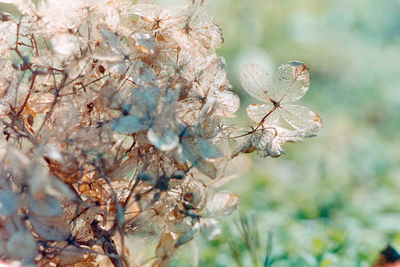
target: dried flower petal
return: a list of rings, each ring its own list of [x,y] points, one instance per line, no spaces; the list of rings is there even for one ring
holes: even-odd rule
[[[218,102],[222,107],[222,115],[226,117],[234,117],[234,113],[240,108],[240,99],[237,95],[232,92],[228,91],[224,90],[226,91],[216,91],[215,96],[215,97],[218,101]]]
[[[222,232],[221,228],[217,220],[213,219],[206,218],[202,220],[201,224],[201,228],[200,230],[202,235],[209,240],[214,240],[218,238]]]
[[[178,247],[190,241],[194,238],[195,234],[198,233],[198,232],[200,228],[200,224],[198,223],[192,226],[192,227],[189,231],[185,233],[175,242],[174,247]]]
[[[155,50],[156,46],[156,40],[153,35],[152,35],[149,33],[139,32],[135,32],[137,33],[132,34],[132,38],[134,39],[136,48],[143,52],[147,54],[153,54]]]
[[[281,103],[291,103],[296,101],[303,97],[308,90],[310,85],[310,76],[308,68],[304,63],[296,61],[292,61],[285,64],[283,64],[278,68],[276,73],[273,76],[273,88],[270,93],[271,98],[278,100],[283,102]]]
[[[63,216],[46,217],[36,216],[32,216],[29,220],[36,234],[40,236],[42,239],[47,240],[57,241],[64,240],[68,238],[70,234],[69,227],[66,220]]]
[[[50,196],[46,196],[44,199],[40,199],[36,200],[37,199],[32,199],[31,203],[30,203],[32,211],[37,215],[40,216],[54,216],[61,215],[63,211],[59,201],[55,198]]]
[[[77,39],[75,35],[69,34],[64,34],[66,33],[62,34],[58,34],[54,36],[51,40],[51,43],[53,48],[56,52],[61,54],[64,55],[73,55],[78,53],[79,51],[79,44]]]
[[[158,128],[151,128],[147,133],[148,140],[157,148],[162,151],[170,151],[175,148],[178,144],[179,143],[179,139],[175,132],[172,131],[165,127],[161,128],[160,127]]]
[[[236,209],[239,204],[239,198],[235,195],[227,191],[223,191],[216,193],[208,203],[206,208],[207,210],[207,215],[212,217],[215,218],[219,218],[224,217],[229,215]]]
[[[0,215],[2,215],[6,216],[11,214],[15,212],[18,208],[19,198],[17,194],[9,190],[8,190],[2,189],[4,190],[0,190]]]
[[[223,155],[211,142],[205,139],[200,138],[196,138],[196,142],[198,146],[199,151],[203,158],[207,160],[210,159],[214,159],[221,158]]]
[[[122,133],[134,133],[148,129],[150,122],[146,121],[144,121],[140,118],[137,116],[125,116],[120,118],[112,120],[110,123],[110,127],[115,131]]]
[[[205,160],[202,155],[197,145],[193,139],[188,138],[184,138],[181,143],[183,152],[183,154],[187,160],[191,162],[196,168],[211,178],[214,179],[216,178],[217,172],[215,165]]]
[[[244,89],[253,97],[260,100],[268,102],[267,94],[270,89],[270,84],[268,80],[268,74],[265,69],[264,69],[259,65],[252,63],[245,66],[244,67],[240,77],[241,83]]]
[[[23,260],[25,262],[32,262],[35,257],[36,257],[37,249],[37,244],[34,238],[30,232],[26,231],[20,231],[13,234],[7,244],[7,251],[11,258]]]
[[[280,113],[285,120],[294,128],[298,130],[309,131],[314,131],[318,130],[322,128],[322,121],[318,115],[309,109],[305,107],[297,105],[285,105],[284,109]]]

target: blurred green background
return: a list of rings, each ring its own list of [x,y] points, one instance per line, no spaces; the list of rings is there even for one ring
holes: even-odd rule
[[[370,266],[389,242],[398,250],[400,246],[400,31],[400,0],[395,0],[225,0],[208,1],[208,10],[213,14],[215,22],[223,29],[225,41],[218,53],[226,58],[229,79],[242,100],[240,116],[244,119],[246,105],[256,102],[241,87],[239,77],[240,69],[245,63],[253,61],[260,63],[271,70],[290,60],[301,60],[309,66],[311,73],[311,88],[300,102],[320,114],[325,126],[318,136],[303,143],[285,145],[286,155],[276,159],[261,159],[254,156],[252,171],[226,187],[241,197],[240,210],[257,223],[250,228],[258,233],[260,242],[251,254],[245,249],[245,243],[232,221],[237,219],[237,214],[224,220],[224,232],[218,240],[209,242],[198,237],[200,266],[236,266],[228,243],[234,241],[242,266],[251,266],[251,255],[255,253],[261,267],[264,260],[268,232],[272,233],[270,259],[271,266]],[[189,259],[183,251],[173,265],[181,266]]]

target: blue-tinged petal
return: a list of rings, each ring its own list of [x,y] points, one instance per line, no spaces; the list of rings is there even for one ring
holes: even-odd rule
[[[146,86],[148,87],[138,88],[133,88],[132,90],[131,99],[133,104],[133,108],[137,112],[138,112],[144,116],[145,115],[148,117],[153,117],[153,114],[159,102],[160,96],[160,90],[158,87],[152,86]]]
[[[179,98],[180,90],[179,88],[174,89],[170,88],[169,88],[165,97],[163,101],[164,102],[164,106],[168,106],[166,105],[171,104],[175,105]]]
[[[181,143],[184,157],[189,161],[200,171],[208,176],[212,179],[215,179],[217,175],[217,170],[213,163],[207,161],[203,158],[195,141],[194,138],[182,138],[182,142]]]
[[[47,196],[43,199],[37,200],[38,199],[33,199],[30,203],[31,207],[31,211],[35,213],[36,215],[45,216],[55,216],[60,215],[63,213],[63,209],[60,202],[57,198],[51,196]]]
[[[182,235],[173,246],[178,247],[192,240],[198,231],[200,227],[200,224],[198,223],[196,223],[190,230]]]
[[[147,64],[140,61],[135,61],[134,64],[133,69],[134,67],[134,72],[132,73],[132,77],[135,84],[139,86],[153,85],[157,84],[157,77],[152,68]]]
[[[209,141],[205,139],[200,138],[196,138],[197,143],[199,151],[200,151],[201,155],[204,159],[215,159],[223,157],[223,154]]]
[[[11,191],[7,190],[0,190],[0,215],[9,215],[15,212],[18,208],[19,199],[17,194]]]
[[[134,133],[148,129],[150,124],[149,122],[144,120],[137,116],[126,116],[119,118],[115,119],[110,122],[110,127],[115,131],[121,133]]]

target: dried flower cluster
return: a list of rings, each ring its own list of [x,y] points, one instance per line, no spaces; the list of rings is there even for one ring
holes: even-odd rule
[[[0,18],[0,195],[0,260],[8,262],[16,260],[41,266],[90,266],[101,263],[116,266],[141,265],[145,259],[140,247],[127,244],[130,236],[142,240],[156,240],[155,255],[150,265],[167,266],[177,249],[200,232],[210,239],[216,238],[220,232],[217,219],[233,212],[238,204],[238,198],[230,192],[214,190],[225,181],[226,166],[238,153],[257,150],[262,156],[279,156],[283,151],[281,145],[288,141],[298,141],[320,128],[320,117],[304,108],[282,104],[299,99],[308,89],[308,69],[301,63],[289,63],[280,68],[272,89],[283,94],[267,94],[263,75],[251,76],[260,68],[244,71],[242,82],[247,91],[268,104],[248,107],[249,115],[259,125],[239,136],[241,130],[227,125],[224,119],[232,117],[239,107],[239,98],[233,93],[227,79],[224,59],[216,55],[215,50],[223,41],[221,30],[205,12],[203,1],[194,1],[186,7],[165,8],[149,4],[132,4],[128,1],[43,0],[36,6],[30,0],[2,1],[4,3],[13,3],[21,13],[17,18],[1,11]],[[294,129],[290,130],[283,128],[275,115],[279,111]],[[271,106],[271,116],[264,111]]]

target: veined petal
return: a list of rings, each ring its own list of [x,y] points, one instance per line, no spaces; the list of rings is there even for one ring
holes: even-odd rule
[[[312,131],[316,131],[322,128],[322,120],[317,114],[306,107],[297,105],[284,105],[280,110],[282,117],[295,129],[308,132]]]
[[[235,195],[228,191],[222,191],[215,194],[210,201],[208,201],[206,209],[207,209],[207,216],[211,217],[218,218],[230,215],[237,207],[239,204],[239,200],[238,196]]]
[[[269,92],[268,91],[270,88],[268,80],[268,73],[261,66],[257,64],[252,63],[247,65],[246,65],[241,73],[240,79],[243,87],[251,96],[257,99],[264,101],[269,101],[268,96]]]
[[[296,61],[292,61],[281,65],[273,76],[273,89],[270,93],[271,98],[278,102],[285,103],[290,103],[302,98],[309,88],[310,84],[310,76],[308,67],[304,63]]]
[[[277,110],[274,107],[270,101],[269,103],[263,104],[253,104],[248,106],[247,109],[247,114],[254,122],[259,123],[260,123],[263,118],[269,113],[270,113],[266,119],[264,121],[263,125],[270,125],[275,124],[278,122],[279,118],[279,114]]]
[[[222,115],[228,117],[234,117],[234,113],[239,109],[240,105],[240,98],[234,93],[230,91],[224,90],[226,91],[215,91],[215,98],[218,99],[218,102],[222,107],[219,108],[222,109]]]

